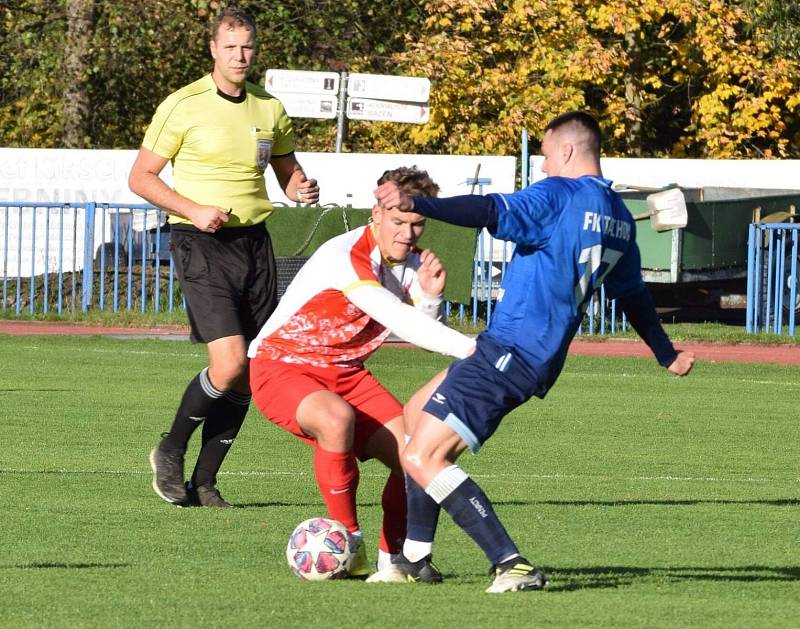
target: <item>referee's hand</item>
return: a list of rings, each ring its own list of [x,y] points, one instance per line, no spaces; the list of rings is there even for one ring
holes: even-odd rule
[[[316,179],[308,179],[305,174],[301,173],[296,190],[296,201],[308,205],[312,205],[318,202],[320,194],[320,189]]]
[[[223,225],[229,220],[229,215],[228,211],[220,207],[214,206],[207,206],[199,205],[189,218],[194,226],[201,231],[208,233],[214,233],[223,227]]]

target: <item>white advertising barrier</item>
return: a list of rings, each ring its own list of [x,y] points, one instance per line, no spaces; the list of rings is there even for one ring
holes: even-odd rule
[[[113,203],[142,203],[141,199],[129,191],[127,182],[128,174],[136,156],[137,151],[106,150],[45,149],[0,148],[0,202],[59,202],[82,203],[91,201]]]
[[[25,149],[0,148],[0,202],[57,202],[82,203],[91,201],[112,204],[145,203],[128,189],[127,178],[137,152],[131,150]],[[470,189],[467,180],[473,178],[480,163],[479,178],[487,182],[481,186],[483,193],[514,190],[517,158],[509,156],[463,156],[392,154],[310,153],[298,152],[297,157],[309,176],[318,179],[321,190],[320,205],[370,208],[375,200],[372,194],[377,180],[384,171],[402,166],[416,166],[427,171],[440,187],[442,196],[468,193]],[[270,198],[278,205],[296,205],[284,196],[272,172],[268,168],[266,181]],[[171,167],[168,163],[161,175],[171,184]]]
[[[601,166],[604,176],[618,184],[657,188],[675,183],[684,188],[698,188],[721,187],[788,190],[800,189],[800,160],[720,160],[637,158],[601,158]],[[544,178],[541,168],[544,157],[533,155],[530,159],[530,181],[534,182]]]
[[[82,209],[65,212],[63,221],[58,217],[59,209],[23,210],[21,222],[18,208],[5,208],[4,204],[11,202],[104,203],[112,206],[145,203],[142,199],[130,191],[126,180],[137,153],[133,150],[25,149],[0,148],[0,272],[4,267],[6,277],[44,273],[45,268],[52,272],[60,263],[62,271],[79,270],[83,267],[84,214]],[[468,194],[472,189],[471,182],[480,164],[479,178],[482,183],[475,186],[475,192],[511,192],[515,186],[516,159],[512,157],[417,155],[395,154],[297,153],[298,159],[309,176],[318,179],[321,190],[320,205],[326,207],[371,208],[374,201],[373,193],[378,179],[384,171],[402,166],[416,166],[427,171],[440,187],[442,196]],[[270,168],[266,180],[269,196],[277,207],[298,205],[284,196]],[[95,248],[112,239],[110,221],[103,230],[97,220],[95,226]],[[51,244],[45,256],[46,231],[52,244],[59,239],[65,243],[62,255]],[[171,184],[171,167],[168,163],[161,175]],[[48,212],[51,224],[46,228]],[[33,227],[35,213],[35,235]]]
[[[459,156],[391,154],[315,153],[298,153],[298,159],[309,176],[318,180],[320,188],[320,206],[332,207],[372,208],[374,202],[373,192],[377,185],[377,181],[385,171],[400,167],[415,167],[427,171],[440,188],[440,196],[452,196],[470,193],[476,171],[480,165],[478,178],[487,182],[475,187],[475,193],[508,192],[514,190],[517,162],[515,157],[492,156]],[[269,195],[275,206],[295,206],[295,202],[288,200],[283,194],[270,168],[266,178]]]

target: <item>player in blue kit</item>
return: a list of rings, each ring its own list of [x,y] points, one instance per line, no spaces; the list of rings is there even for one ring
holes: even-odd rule
[[[636,331],[652,350],[659,363],[678,377],[688,374],[694,363],[693,353],[676,351],[663,329],[642,278],[633,218],[608,180],[603,179],[600,166],[600,130],[596,121],[584,112],[570,112],[553,119],[546,128],[541,149],[545,159],[541,168],[549,177],[515,193],[435,198],[408,197],[392,183],[384,183],[374,193],[381,207],[397,208],[465,227],[486,227],[495,238],[516,242],[516,249],[503,281],[494,314],[487,329],[478,336],[474,354],[455,362],[419,390],[405,407],[406,432],[410,437],[401,459],[407,479],[408,509],[407,535],[401,554],[387,567],[368,579],[373,582],[439,582],[443,578],[431,559],[432,544],[441,507],[480,546],[493,566],[494,579],[487,592],[537,590],[546,586],[547,576],[523,557],[501,523],[484,491],[454,462],[467,447],[475,454],[495,431],[506,414],[534,396],[543,398],[556,381],[593,292],[603,283],[609,298],[616,298]]]

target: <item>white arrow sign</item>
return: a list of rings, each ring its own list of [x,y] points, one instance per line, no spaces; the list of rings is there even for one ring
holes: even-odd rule
[[[413,103],[384,100],[378,100],[363,98],[349,98],[347,109],[347,117],[351,119],[370,120],[424,124],[428,121],[430,112],[429,103]]]
[[[336,117],[338,112],[338,104],[336,95],[327,96],[315,94],[304,94],[298,93],[278,92],[273,94],[283,105],[286,112],[290,117],[325,118],[331,119]]]
[[[427,103],[430,93],[430,80],[426,78],[402,76],[367,74],[351,73],[348,78],[347,89],[348,96],[355,97]]]
[[[270,94],[283,93],[297,93],[312,94],[335,95],[339,93],[339,73],[331,72],[300,71],[276,69],[267,69],[265,77],[265,88]]]

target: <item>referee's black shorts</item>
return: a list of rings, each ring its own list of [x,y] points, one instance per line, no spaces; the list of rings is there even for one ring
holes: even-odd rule
[[[171,226],[170,248],[185,301],[191,328],[191,341],[207,343],[223,337],[241,335],[249,342],[256,336],[277,305],[277,283],[274,257],[270,237],[262,222],[255,226],[223,228],[214,233],[201,232],[192,225],[175,224]]]

